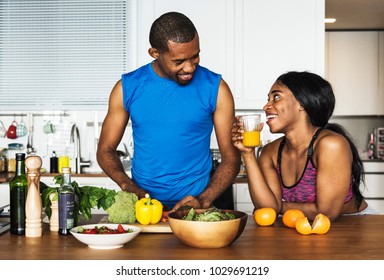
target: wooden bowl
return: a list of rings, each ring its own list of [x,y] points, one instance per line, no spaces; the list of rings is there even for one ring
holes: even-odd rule
[[[174,235],[184,244],[192,247],[201,248],[221,248],[229,245],[239,238],[243,231],[247,222],[248,217],[247,213],[234,210],[220,210],[224,212],[233,213],[236,218],[232,220],[204,222],[206,221],[197,221],[183,220],[189,211],[188,209],[183,209],[169,214],[168,219],[169,225]],[[197,214],[207,211],[207,209],[195,209]]]

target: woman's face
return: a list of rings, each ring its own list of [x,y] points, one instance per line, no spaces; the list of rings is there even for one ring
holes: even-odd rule
[[[199,52],[200,54],[199,42],[199,38],[197,34],[192,41],[185,43],[178,43],[170,41],[168,43],[168,51],[160,52],[153,48],[149,50],[150,55],[156,60],[153,65],[155,71],[159,76],[173,80],[181,85],[186,85],[192,80],[194,71],[196,70],[196,67],[200,61]]]
[[[263,108],[266,114],[267,123],[270,128],[271,133],[284,133],[298,121],[299,113],[304,110],[294,96],[287,86],[284,85],[280,82],[275,82],[272,86],[270,91],[268,94],[268,102]]]

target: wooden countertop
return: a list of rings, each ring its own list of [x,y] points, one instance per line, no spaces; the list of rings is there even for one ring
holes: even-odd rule
[[[0,246],[1,250],[0,259],[17,260],[35,259],[40,260],[69,260],[73,259],[88,260],[184,260],[192,259],[197,260],[253,260],[257,259],[266,260],[384,260],[384,215],[369,215],[365,216],[343,216],[333,223],[329,232],[324,235],[300,235],[293,229],[284,227],[280,216],[272,227],[258,227],[250,217],[243,233],[234,243],[227,247],[218,249],[201,249],[189,247],[183,244],[171,233],[140,233],[138,237],[121,248],[112,250],[100,250],[91,249],[77,240],[72,236],[62,236],[50,232],[47,224],[44,224],[44,232],[42,237],[34,238],[12,235],[8,232],[0,236]],[[104,215],[94,215],[91,222],[99,221]]]

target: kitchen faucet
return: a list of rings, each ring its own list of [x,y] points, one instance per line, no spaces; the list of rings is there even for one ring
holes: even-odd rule
[[[90,165],[90,161],[82,161],[81,158],[80,138],[80,136],[78,128],[75,123],[74,125],[73,123],[71,130],[70,139],[70,143],[74,143],[75,145],[75,170],[76,174],[81,174],[81,171],[82,167],[89,167]]]

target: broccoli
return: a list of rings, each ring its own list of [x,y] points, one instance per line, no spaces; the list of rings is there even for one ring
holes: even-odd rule
[[[124,223],[131,224],[136,222],[135,205],[138,200],[138,198],[136,194],[123,191],[118,191],[114,198],[115,202],[108,208],[105,211],[109,214],[108,218],[109,222],[122,224]]]

